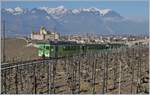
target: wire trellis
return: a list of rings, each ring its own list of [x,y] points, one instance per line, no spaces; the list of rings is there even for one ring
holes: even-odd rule
[[[146,84],[148,87],[148,79],[149,79],[148,75],[149,71],[148,64],[148,47],[139,46],[141,47],[119,48],[106,50],[92,51],[88,51],[84,54],[79,54],[72,57],[67,57],[59,59],[59,58],[47,60],[36,61],[25,63],[21,62],[16,65],[8,65],[1,68],[1,94],[45,94],[43,93],[52,94],[88,94],[102,94],[106,93],[113,94],[126,94],[145,93],[149,93],[147,88],[142,85]],[[4,65],[6,64],[1,64]]]

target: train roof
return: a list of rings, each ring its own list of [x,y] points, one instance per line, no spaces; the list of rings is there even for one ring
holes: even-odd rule
[[[37,44],[45,44],[58,45],[73,45],[78,44],[74,41],[40,41],[42,42],[37,42]]]
[[[78,43],[74,41],[39,41],[35,44],[44,44],[57,45],[95,45],[93,46],[100,45],[126,45],[122,43],[107,43],[95,44],[91,44],[85,43],[87,44]]]

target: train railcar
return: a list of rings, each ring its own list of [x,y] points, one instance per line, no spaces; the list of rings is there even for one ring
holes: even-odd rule
[[[107,49],[118,48],[125,46],[124,44],[109,44],[111,43],[105,44],[79,44],[75,42],[68,42],[70,41],[66,42],[62,41],[52,42],[53,41],[49,42],[45,42],[37,43],[38,47],[38,56],[41,57],[45,57],[52,58],[61,57],[72,56],[77,54],[86,53],[88,51],[94,51]]]
[[[82,52],[81,49],[82,48],[81,45],[78,44],[74,42],[64,42],[60,41],[56,43],[54,42],[43,42],[37,43],[38,47],[38,56],[41,57],[52,57],[50,58],[58,57],[71,56],[79,53]]]

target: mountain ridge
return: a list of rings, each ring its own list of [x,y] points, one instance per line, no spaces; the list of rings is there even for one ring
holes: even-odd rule
[[[38,31],[40,27],[40,26],[44,26],[49,29],[47,30],[57,31],[61,33],[62,34],[89,33],[93,32],[99,34],[119,34],[117,35],[124,34],[137,34],[139,35],[144,34],[148,34],[148,26],[147,22],[138,22],[130,20],[125,17],[121,16],[120,14],[115,11],[111,9],[100,9],[93,7],[88,8],[68,9],[63,6],[59,6],[55,8],[45,7],[34,8],[32,9],[18,7],[14,8],[3,8],[1,9],[2,15],[2,19],[6,20],[6,26],[8,26],[5,31],[11,31],[11,33],[9,34],[18,33],[24,35],[28,35],[33,31]]]

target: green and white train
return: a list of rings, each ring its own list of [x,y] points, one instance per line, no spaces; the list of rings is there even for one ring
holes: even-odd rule
[[[38,53],[38,55],[39,57],[54,58],[62,57],[71,56],[78,54],[84,54],[88,51],[94,51],[107,49],[118,48],[125,46],[126,46],[128,45],[120,44],[109,44],[111,43],[107,44],[79,44],[75,42],[71,42],[57,41],[59,42],[54,43],[56,42],[41,42],[37,43]]]

